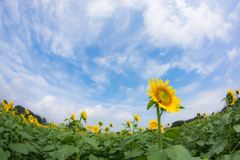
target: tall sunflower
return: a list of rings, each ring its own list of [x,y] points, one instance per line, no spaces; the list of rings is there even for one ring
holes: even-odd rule
[[[100,121],[98,122],[99,126],[103,126],[103,125],[102,121]]]
[[[138,121],[136,122],[140,121],[140,117],[136,114],[134,114],[134,118]]]
[[[99,132],[99,127],[97,126],[92,126],[92,131],[95,132]]]
[[[131,124],[128,118],[127,123],[128,127],[131,128]]]
[[[150,86],[148,94],[147,92],[146,94],[150,95],[151,99],[156,103],[157,103],[160,108],[164,110],[172,113],[175,112],[179,112],[180,110],[179,104],[180,106],[181,104],[181,99],[175,96],[176,90],[172,90],[173,87],[171,86],[167,86],[169,82],[169,80],[166,80],[165,83],[160,79],[161,80],[155,78],[155,81],[152,77],[152,82],[150,78],[148,85]]]
[[[89,131],[91,128],[88,124],[86,127]]]
[[[150,120],[149,127],[152,129],[157,129],[158,127],[158,122],[155,120]]]
[[[236,97],[232,89],[228,89],[227,99],[230,105],[234,105],[236,100]]]
[[[71,117],[73,121],[74,119],[75,121],[75,114],[73,112]]]

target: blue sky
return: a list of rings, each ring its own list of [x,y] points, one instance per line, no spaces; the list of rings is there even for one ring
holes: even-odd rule
[[[151,119],[156,119],[156,109],[147,110],[148,98],[148,82],[150,78],[160,78],[164,81],[168,79],[171,86],[177,90],[176,96],[181,98],[182,104],[186,109],[174,114],[166,113],[162,116],[163,124],[171,123],[177,120],[186,120],[195,116],[198,112],[210,114],[222,109],[225,103],[220,100],[225,97],[228,89],[240,89],[240,78],[239,74],[240,60],[240,4],[239,0],[221,1],[216,0],[210,1],[196,0],[192,1],[176,0],[169,1],[153,0],[109,0],[53,1],[38,0],[32,1],[0,0],[0,100],[13,100],[14,105],[21,105],[50,121],[60,124],[74,112],[77,118],[84,109],[87,113],[88,119],[86,124],[95,125],[101,120],[106,127],[112,121],[114,132],[124,128],[123,124],[128,120],[132,121],[135,113],[139,115],[141,119],[139,125],[145,128]]]

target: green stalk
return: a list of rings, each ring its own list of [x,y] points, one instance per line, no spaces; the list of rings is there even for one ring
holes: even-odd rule
[[[158,106],[156,106],[157,110],[158,125],[158,146],[159,150],[162,150],[162,142],[161,127],[161,116],[163,112],[162,110],[161,114]]]
[[[134,135],[134,130],[135,120],[134,118],[133,125],[133,133]],[[134,145],[134,139],[133,142],[133,150],[135,148]]]
[[[68,132],[69,127],[70,119],[69,119],[67,131]]]

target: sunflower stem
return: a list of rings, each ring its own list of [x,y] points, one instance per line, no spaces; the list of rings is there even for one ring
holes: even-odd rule
[[[161,116],[163,112],[162,110],[161,114],[158,106],[156,106],[157,110],[158,125],[158,146],[159,150],[162,150],[162,142],[161,127]]]

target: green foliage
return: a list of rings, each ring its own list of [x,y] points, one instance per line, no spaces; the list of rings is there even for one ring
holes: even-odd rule
[[[163,134],[162,132],[163,148],[162,152],[158,150],[158,138],[156,130],[148,130],[141,132],[137,132],[132,135],[130,135],[128,130],[121,131],[121,135],[86,132],[86,133],[76,131],[76,127],[80,131],[87,131],[78,120],[70,122],[70,126],[67,130],[67,125],[62,124],[58,127],[51,126],[46,128],[37,126],[36,124],[28,122],[23,123],[21,117],[7,112],[0,114],[0,151],[1,159],[5,160],[10,159],[64,159],[69,160],[74,159],[89,160],[119,159],[152,160],[156,159],[171,160],[181,159],[192,160],[203,160],[204,158],[226,160],[238,160],[240,156],[240,109],[239,103],[227,108],[222,112],[210,115],[208,118],[204,117],[195,118],[185,121],[187,125],[183,125],[184,121],[179,121],[173,124],[179,126],[165,129]],[[0,112],[4,111],[0,108]],[[137,125],[134,126],[137,130]]]

